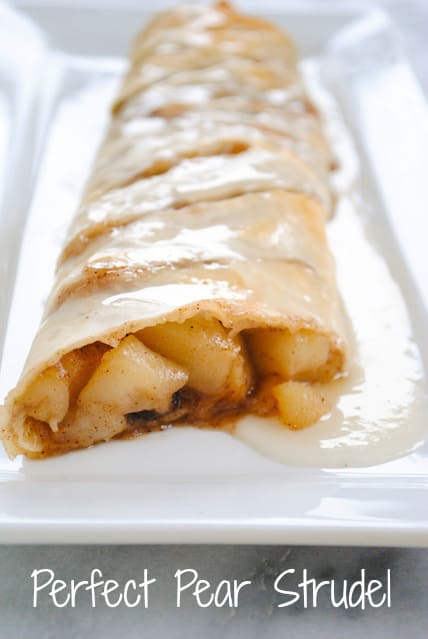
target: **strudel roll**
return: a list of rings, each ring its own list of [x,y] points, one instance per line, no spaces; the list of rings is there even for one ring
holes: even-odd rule
[[[221,428],[245,414],[277,415],[287,428],[303,428],[316,422],[330,409],[321,387],[346,371],[346,343],[332,257],[327,244],[325,226],[333,204],[328,179],[333,160],[316,111],[305,92],[292,43],[278,28],[257,18],[242,15],[223,2],[209,6],[198,4],[183,5],[157,15],[137,38],[131,53],[129,69],[113,106],[110,126],[97,156],[58,263],[56,279],[20,381],[8,397],[2,418],[2,438],[8,454],[41,458],[120,437],[130,437],[170,425],[187,424]]]

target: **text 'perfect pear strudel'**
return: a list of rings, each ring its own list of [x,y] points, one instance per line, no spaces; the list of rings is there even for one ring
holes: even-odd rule
[[[330,408],[321,387],[346,371],[346,345],[333,264],[324,229],[332,206],[328,177],[334,161],[321,129],[318,114],[306,94],[297,67],[293,44],[280,30],[265,21],[242,15],[223,2],[213,5],[184,5],[157,15],[137,38],[131,53],[130,67],[114,104],[110,126],[99,151],[60,258],[54,286],[19,384],[8,396],[3,414],[2,435],[8,454],[40,458],[120,437],[129,437],[178,423],[213,427],[226,425],[245,414],[278,415],[285,427],[300,428],[316,423]]]

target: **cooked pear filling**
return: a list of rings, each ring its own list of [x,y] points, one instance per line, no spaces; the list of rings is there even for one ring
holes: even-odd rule
[[[251,384],[252,373],[245,346],[242,338],[238,336],[232,339],[218,320],[202,318],[190,319],[181,324],[170,322],[142,330],[138,336],[147,346],[171,360],[176,361],[188,371],[188,386],[202,394],[210,396],[221,396],[227,395],[235,401],[244,399]]]
[[[64,374],[60,365],[50,367],[40,374],[30,386],[25,394],[22,398],[23,406],[26,411],[28,416],[40,421],[45,422],[50,426],[53,431],[57,431],[59,422],[63,420],[67,413],[70,399],[69,390],[69,383]]]
[[[285,329],[255,329],[234,337],[218,320],[200,315],[180,323],[168,322],[144,329],[123,338],[115,349],[98,342],[70,352],[39,375],[19,400],[25,413],[21,438],[34,456],[54,453],[58,450],[84,447],[119,436],[129,436],[175,423],[187,423],[210,426],[219,425],[244,413],[277,414],[287,427],[299,429],[317,422],[330,407],[319,389],[309,382],[327,382],[326,365],[330,356],[330,344],[328,338],[303,329],[293,334]],[[24,425],[31,426],[31,446]]]

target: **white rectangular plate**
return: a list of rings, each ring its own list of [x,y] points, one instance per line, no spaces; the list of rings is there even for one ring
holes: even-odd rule
[[[45,543],[85,543],[188,542],[428,545],[428,447],[426,442],[396,461],[357,469],[298,468],[275,463],[222,432],[176,429],[131,441],[120,441],[40,462],[10,461],[0,454],[0,542]],[[17,148],[21,158],[31,158],[37,180],[23,179],[23,163],[9,166],[10,195],[4,198],[0,221],[0,253],[9,265],[17,264],[15,288],[4,288],[0,311],[2,324],[6,326],[0,392],[2,396],[15,383],[40,318],[43,303],[52,281],[54,264],[67,223],[75,207],[105,121],[110,100],[125,62],[120,56],[145,16],[141,11],[58,9],[40,6],[30,10],[48,31],[54,45],[47,45],[37,32],[31,42],[26,32],[27,56],[39,62],[27,77],[38,77],[38,93],[28,80],[28,90],[18,94],[22,115],[18,130],[34,143]],[[428,351],[425,333],[427,295],[422,286],[428,275],[424,258],[427,221],[423,216],[425,151],[428,146],[428,120],[425,106],[412,75],[401,54],[394,31],[382,13],[300,3],[294,7],[267,13],[290,31],[305,56],[323,56],[324,78],[353,135],[362,167],[358,195],[365,204],[359,228],[364,227],[404,294],[418,348],[426,362]],[[18,211],[22,211],[24,195],[31,204],[23,234]],[[37,116],[27,119],[34,97],[38,103]],[[2,143],[11,147],[11,130]],[[10,266],[7,283],[14,278]],[[30,45],[38,55],[29,56]]]

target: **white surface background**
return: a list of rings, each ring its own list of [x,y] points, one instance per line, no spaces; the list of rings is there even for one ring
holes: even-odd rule
[[[428,622],[428,550],[370,549],[235,547],[15,547],[2,546],[0,550],[0,639],[38,638],[123,637],[130,639],[145,637],[217,637],[221,634],[225,638],[243,637],[290,638],[357,638],[371,636],[375,638],[398,637],[425,638]],[[55,570],[58,577],[84,579],[92,567],[98,567],[107,575],[120,581],[139,576],[144,568],[149,568],[158,579],[159,586],[149,611],[101,608],[92,610],[86,605],[73,610],[58,610],[45,606],[33,611],[30,574],[33,568],[49,567]],[[392,572],[392,608],[362,611],[333,610],[324,597],[318,609],[305,611],[300,607],[277,609],[271,586],[276,574],[288,566],[300,570],[305,567],[317,578],[355,579],[362,567],[368,569],[373,576],[381,576],[388,567]],[[203,576],[217,581],[224,578],[252,579],[255,584],[237,611],[198,609],[191,604],[178,611],[174,605],[173,575],[176,568],[196,567]],[[388,9],[401,29],[408,54],[427,92],[428,88],[428,58],[426,54],[426,37],[428,26],[428,2],[424,0],[385,0],[380,4]],[[91,4],[106,6],[112,0],[92,0]],[[121,5],[138,4],[137,0],[122,0]],[[28,13],[35,15],[30,5],[38,4],[27,0]],[[78,1],[69,0],[63,4],[77,5]],[[251,6],[252,2],[242,3]]]

